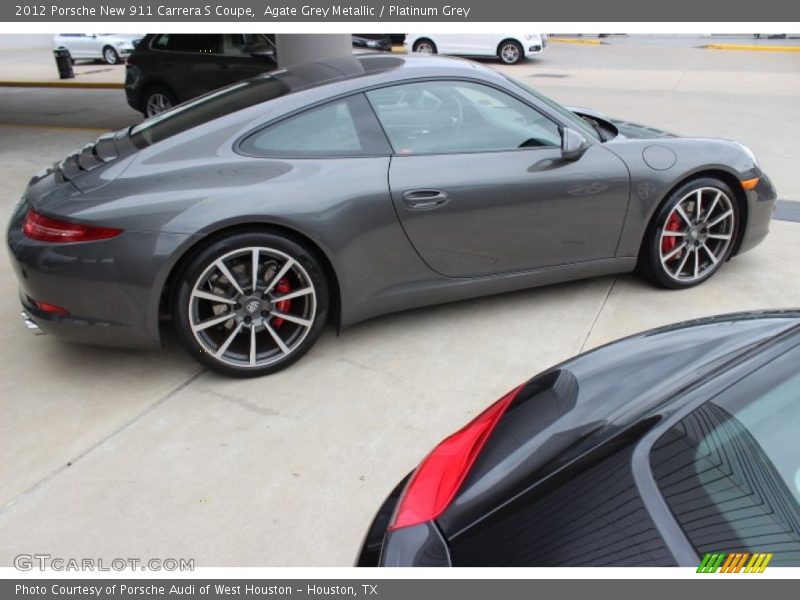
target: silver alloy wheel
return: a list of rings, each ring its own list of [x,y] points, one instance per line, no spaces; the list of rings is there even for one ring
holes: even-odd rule
[[[693,282],[703,278],[716,268],[725,257],[733,240],[736,216],[731,199],[722,190],[712,187],[701,187],[687,194],[675,205],[662,227],[659,241],[660,261],[665,273],[677,282]]]
[[[118,56],[115,50],[111,47],[107,47],[104,51],[104,59],[107,64],[116,64],[118,61]]]
[[[152,117],[173,107],[172,101],[165,95],[159,92],[156,92],[147,97],[146,110],[147,117]]]
[[[512,64],[518,61],[520,56],[519,48],[516,44],[512,43],[506,43],[501,47],[500,56],[502,61],[508,64]]]
[[[423,41],[417,44],[415,51],[417,53],[430,55],[435,54],[434,46],[429,42]]]
[[[246,247],[229,252],[209,264],[194,283],[190,293],[188,314],[192,333],[201,347],[218,361],[235,367],[258,368],[275,364],[292,354],[303,342],[312,328],[317,310],[316,291],[308,272],[298,261],[278,250],[262,247]],[[289,291],[278,291],[282,281]]]

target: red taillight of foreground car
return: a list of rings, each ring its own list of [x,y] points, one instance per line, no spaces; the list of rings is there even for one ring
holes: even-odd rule
[[[65,316],[70,314],[68,310],[60,306],[45,302],[39,301],[34,301],[34,303],[38,309],[44,312],[52,314]]]
[[[412,476],[398,503],[395,513],[389,526],[390,531],[423,523],[434,519],[443,513],[453,500],[480,452],[502,416],[521,388],[521,385],[504,396],[463,428],[440,443],[419,466]]]
[[[59,243],[94,241],[112,238],[122,233],[121,229],[106,227],[101,227],[63,221],[44,216],[30,208],[25,217],[22,228],[25,235],[30,238],[39,241]]]

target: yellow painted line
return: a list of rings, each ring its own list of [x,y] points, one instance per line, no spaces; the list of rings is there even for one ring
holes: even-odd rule
[[[404,45],[393,45],[392,48],[392,53],[405,54],[406,52]]]
[[[732,44],[709,44],[705,46],[707,49],[724,50],[753,51],[782,52],[800,52],[800,46],[758,45]]]
[[[45,88],[69,88],[92,89],[124,89],[124,83],[102,82],[60,81],[36,81],[14,80],[0,80],[0,87],[22,87]]]
[[[41,130],[73,132],[94,132],[105,133],[111,131],[109,128],[102,128],[79,127],[39,125],[25,124],[0,123],[0,129],[5,128],[15,128]]]
[[[601,40],[597,39],[571,38],[565,38],[551,37],[547,39],[549,42],[562,43],[566,43],[588,45],[600,45],[604,43]]]

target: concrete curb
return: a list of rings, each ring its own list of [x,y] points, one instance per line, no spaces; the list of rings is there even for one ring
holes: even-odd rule
[[[766,45],[738,44],[709,44],[703,47],[708,49],[721,50],[754,51],[781,52],[800,52],[800,46],[788,46]]]
[[[104,82],[91,82],[69,81],[28,81],[22,80],[16,81],[0,80],[0,87],[8,87],[63,88],[94,89],[124,89],[124,83]]]
[[[562,43],[576,44],[587,45],[602,45],[605,43],[598,39],[567,38],[550,37],[548,40],[549,42]]]

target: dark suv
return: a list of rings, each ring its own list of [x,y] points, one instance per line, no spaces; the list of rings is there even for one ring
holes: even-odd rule
[[[128,103],[131,107],[149,117],[159,113],[177,104],[218,88],[277,68],[274,35],[266,34],[162,34],[146,35],[126,61],[126,74],[125,89]]]

